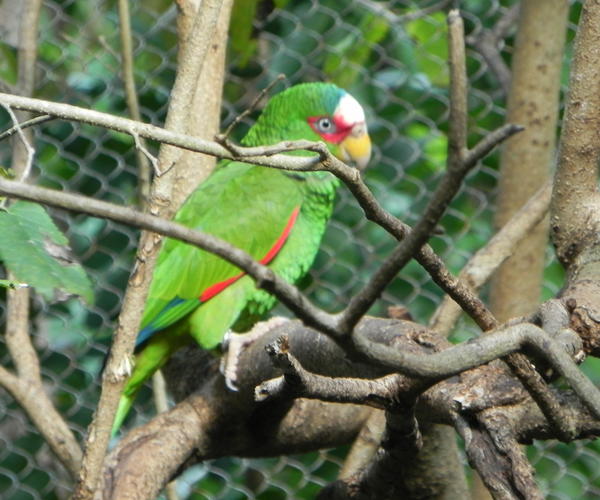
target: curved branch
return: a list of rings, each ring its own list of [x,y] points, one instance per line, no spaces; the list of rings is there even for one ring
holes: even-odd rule
[[[536,354],[549,362],[566,380],[595,416],[600,419],[600,391],[578,368],[561,345],[540,328],[532,324],[524,323],[510,326],[502,330],[485,335],[475,340],[457,345],[441,352],[425,356],[390,349],[361,335],[355,335],[355,344],[371,359],[408,376],[434,380],[441,380],[496,359],[503,358],[525,347],[532,349]]]

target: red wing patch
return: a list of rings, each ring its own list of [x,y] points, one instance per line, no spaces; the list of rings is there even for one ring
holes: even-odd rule
[[[286,241],[297,219],[301,207],[296,207],[293,211],[282,233],[274,244],[259,262],[264,265],[269,264],[274,259],[281,249]],[[204,290],[199,297],[200,302],[205,302],[217,295],[229,286],[234,283],[245,275],[244,271],[239,274],[211,286]]]

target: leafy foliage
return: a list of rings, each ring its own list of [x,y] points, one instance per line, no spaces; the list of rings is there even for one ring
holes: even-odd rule
[[[67,298],[70,294],[81,296],[90,304],[93,300],[92,283],[82,267],[72,259],[67,239],[55,225],[42,206],[30,202],[18,201],[0,213],[0,234],[6,235],[0,239],[0,258],[17,279],[32,286],[48,300],[54,301]]]

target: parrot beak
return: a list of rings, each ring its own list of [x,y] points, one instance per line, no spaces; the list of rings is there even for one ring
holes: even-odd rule
[[[366,123],[356,123],[349,135],[340,143],[341,155],[341,160],[354,163],[359,170],[363,170],[367,165],[371,156],[371,141],[367,131]]]

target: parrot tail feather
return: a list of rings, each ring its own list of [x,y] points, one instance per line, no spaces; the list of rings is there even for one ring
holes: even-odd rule
[[[112,426],[111,437],[115,437],[115,436],[123,423],[131,408],[133,404],[138,391],[137,389],[135,392],[128,394],[122,394],[120,398],[119,403]]]

